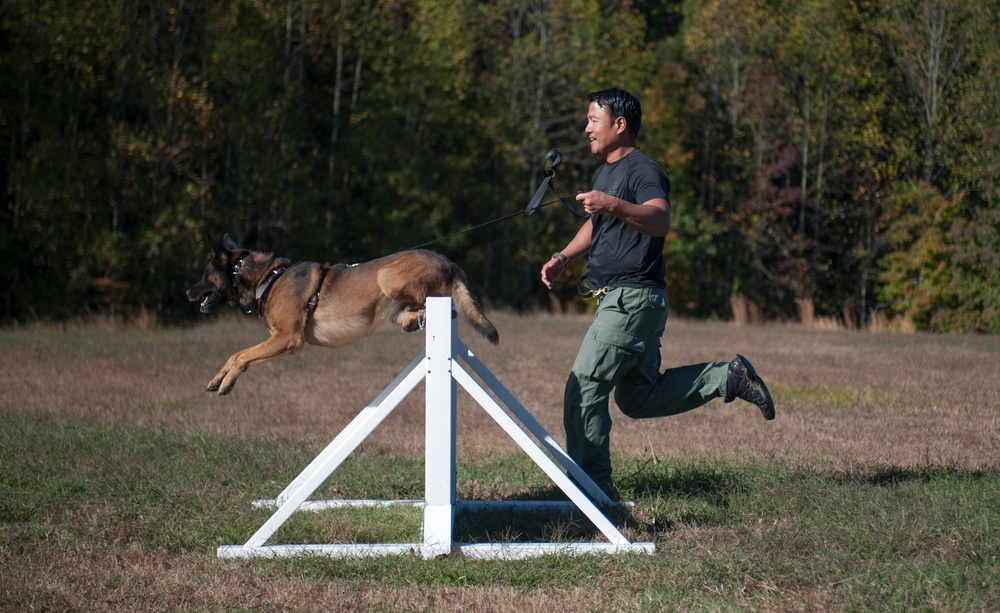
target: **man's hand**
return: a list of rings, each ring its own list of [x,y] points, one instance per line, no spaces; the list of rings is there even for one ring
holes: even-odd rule
[[[581,192],[576,195],[576,200],[581,203],[585,211],[589,214],[611,214],[644,234],[663,237],[669,233],[670,227],[670,204],[665,198],[654,198],[639,205],[635,205],[601,191],[594,190],[586,192]]]
[[[541,281],[547,288],[551,290],[556,279],[563,274],[568,264],[589,253],[592,234],[592,221],[589,219],[583,223],[575,236],[560,253],[565,259],[555,255],[542,266],[541,273]]]
[[[553,289],[553,282],[564,272],[566,267],[562,260],[554,257],[544,264],[541,270],[541,279],[543,284],[549,289]]]
[[[581,192],[576,195],[576,200],[581,203],[585,212],[589,214],[610,214],[615,215],[617,210],[623,201],[604,192],[596,190]]]

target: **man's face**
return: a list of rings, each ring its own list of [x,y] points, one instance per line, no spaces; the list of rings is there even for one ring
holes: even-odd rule
[[[619,137],[620,131],[615,120],[607,109],[600,107],[596,101],[592,101],[589,106],[585,131],[589,139],[592,153],[606,159],[608,155],[619,146]]]

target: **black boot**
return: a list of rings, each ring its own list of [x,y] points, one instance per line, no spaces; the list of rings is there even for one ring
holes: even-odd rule
[[[769,392],[766,386],[747,359],[741,355],[737,355],[730,363],[728,367],[727,392],[725,398],[726,403],[732,402],[736,397],[756,405],[761,411],[766,420],[773,420],[775,416],[775,408]]]

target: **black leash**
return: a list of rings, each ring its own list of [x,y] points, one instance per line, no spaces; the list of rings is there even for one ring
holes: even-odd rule
[[[550,150],[542,162],[542,168],[545,176],[532,198],[523,211],[518,211],[445,236],[437,238],[412,248],[417,249],[497,223],[521,216],[530,217],[540,208],[559,202],[575,217],[583,219],[590,217],[587,213],[578,212],[567,200],[574,202],[576,200],[560,197],[552,185],[555,173],[555,169],[561,162],[561,153],[557,150]],[[545,202],[541,202],[546,193],[551,188],[557,199]]]

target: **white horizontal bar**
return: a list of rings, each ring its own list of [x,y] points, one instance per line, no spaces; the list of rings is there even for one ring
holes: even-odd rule
[[[336,508],[387,507],[392,506],[426,506],[426,502],[422,500],[393,500],[361,499],[351,500],[334,499],[330,500],[307,500],[298,507],[298,511],[319,511]],[[262,509],[273,509],[279,506],[278,500],[273,499],[253,500],[252,507]]]
[[[654,542],[623,544],[597,543],[483,543],[455,545],[456,552],[471,559],[490,559],[513,560],[549,555],[573,555],[635,553],[653,554],[655,550]],[[218,558],[263,558],[319,556],[324,557],[371,557],[395,555],[421,555],[422,543],[402,543],[398,544],[314,544],[259,546],[255,547],[239,545],[222,546],[217,549]]]
[[[577,506],[573,501],[565,500],[463,500],[456,503],[460,510],[480,511],[490,508],[501,508],[521,511],[550,510],[568,512],[578,510]],[[621,506],[634,507],[635,502],[614,502],[609,506]]]
[[[419,553],[422,547],[422,543],[403,543],[401,544],[313,544],[260,546],[232,545],[219,547],[216,554],[220,558],[264,558],[317,556],[328,557],[373,557],[391,555],[404,555],[412,553]]]
[[[637,553],[654,554],[655,546],[653,542],[620,544],[596,542],[598,543],[484,543],[462,545],[458,547],[463,556],[474,559],[495,559],[512,560],[549,555],[576,555],[626,553]]]
[[[478,511],[490,508],[513,508],[517,510],[552,510],[570,512],[577,509],[576,503],[566,500],[459,500],[454,504],[460,510]],[[299,511],[309,511],[316,512],[330,509],[402,506],[413,506],[426,507],[426,501],[401,499],[393,500],[367,499],[333,499],[329,500],[308,500],[298,507]],[[253,508],[262,509],[274,509],[280,505],[276,499],[261,499],[252,501]],[[610,506],[634,507],[635,503],[631,501],[615,501]]]

